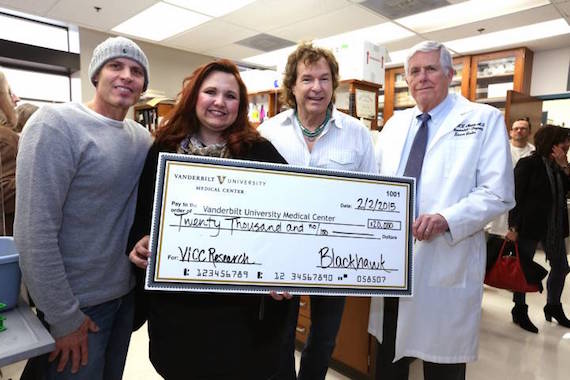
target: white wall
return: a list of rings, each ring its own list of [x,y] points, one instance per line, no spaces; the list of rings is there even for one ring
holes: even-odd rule
[[[191,74],[197,67],[214,59],[213,57],[187,52],[180,50],[164,47],[140,41],[136,41],[145,53],[149,61],[150,71],[150,78],[149,89],[163,91],[167,97],[176,98],[182,87],[182,83],[183,79]],[[84,28],[80,28],[80,58],[81,72],[80,70],[82,102],[87,102],[94,96],[95,90],[88,77],[88,69],[94,48],[111,35]]]
[[[568,75],[570,63],[570,47],[543,51],[534,52],[533,66],[530,92],[532,96],[548,95],[557,94],[568,93],[567,87],[568,83]]]
[[[547,117],[547,123],[566,127],[570,126],[570,99],[558,99],[554,100],[544,101],[542,109],[543,112],[548,112]]]

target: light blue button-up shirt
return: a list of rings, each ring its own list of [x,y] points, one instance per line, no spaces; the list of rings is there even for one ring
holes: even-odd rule
[[[442,124],[453,107],[455,103],[455,98],[447,95],[445,99],[438,105],[430,111],[428,112],[431,118],[428,121],[428,134],[427,145],[428,147],[438,129]],[[402,176],[404,172],[413,142],[415,136],[421,125],[421,120],[417,117],[422,114],[417,105],[414,109],[414,116],[412,119],[411,123],[401,157],[397,173],[398,176]]]
[[[428,136],[426,150],[435,135],[438,129],[443,123],[455,104],[455,98],[448,94],[444,100],[429,112],[430,118],[428,121]],[[421,119],[417,117],[422,114],[417,105],[414,109],[414,113],[402,153],[397,172],[397,176],[403,176],[407,162],[415,136],[421,125]],[[420,194],[418,190],[420,188],[421,176],[416,181],[416,200],[415,207],[416,219],[419,215]]]

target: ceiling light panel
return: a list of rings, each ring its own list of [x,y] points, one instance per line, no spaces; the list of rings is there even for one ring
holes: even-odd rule
[[[353,41],[368,41],[377,44],[384,44],[388,42],[400,40],[415,35],[412,32],[391,22],[384,23],[356,30],[317,40],[316,43],[328,46],[333,45],[337,46],[339,42]]]
[[[530,25],[487,34],[445,42],[444,43],[448,48],[458,52],[463,53],[494,48],[509,45],[519,44],[524,45],[524,42],[562,35],[570,33],[570,27],[564,19],[558,19]]]
[[[201,14],[169,4],[163,2],[159,2],[134,16],[112,29],[114,32],[121,33],[154,41],[161,41],[167,38],[178,34],[210,20],[211,17]]]
[[[486,19],[497,17],[522,11],[550,4],[548,0],[472,0],[460,3],[424,12],[405,17],[395,20],[399,24],[411,29],[418,33],[424,33],[459,26]]]
[[[218,17],[230,13],[247,5],[255,1],[256,0],[163,0],[167,3],[171,4],[190,10],[214,17]]]
[[[285,48],[266,53],[261,54],[256,56],[249,57],[244,59],[244,61],[268,67],[278,67],[278,72],[280,67],[284,67],[287,61],[288,56],[296,49],[296,46],[291,46]]]

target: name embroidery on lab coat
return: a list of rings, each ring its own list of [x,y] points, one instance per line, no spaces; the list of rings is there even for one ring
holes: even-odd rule
[[[477,123],[466,123],[459,124],[453,129],[454,133],[454,136],[465,136],[474,135],[482,131],[485,126],[485,122],[479,122]]]

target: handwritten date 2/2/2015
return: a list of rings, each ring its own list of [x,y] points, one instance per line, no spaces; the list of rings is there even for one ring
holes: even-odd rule
[[[357,198],[356,203],[355,209],[360,210],[372,211],[389,212],[399,212],[397,208],[396,202],[388,201],[382,199],[376,198],[375,199],[366,197],[364,198]]]

